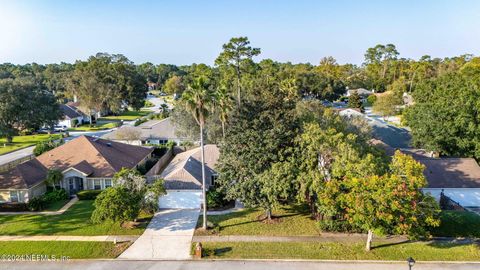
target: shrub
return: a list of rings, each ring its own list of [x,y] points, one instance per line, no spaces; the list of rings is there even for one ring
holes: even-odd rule
[[[66,189],[58,189],[56,190],[55,190],[48,192],[42,196],[44,200],[47,204],[59,201],[64,201],[68,199],[69,197],[68,193],[64,190]]]
[[[16,203],[4,203],[0,204],[0,211],[3,212],[10,212],[27,211],[28,209],[27,204],[18,202]]]
[[[144,118],[140,118],[142,119],[138,119],[134,124],[134,126],[139,126],[139,125],[148,121],[148,119]]]
[[[72,121],[72,125],[73,127],[77,127],[79,124],[79,123],[78,119],[73,119]]]
[[[130,221],[136,219],[140,211],[140,205],[141,197],[122,186],[117,186],[104,190],[95,200],[94,205],[95,209],[92,214],[91,219],[93,223],[101,223],[105,221],[121,221],[119,222]]]
[[[47,203],[44,196],[39,196],[41,197],[35,197],[29,200],[27,206],[30,211],[40,211],[44,209],[45,209]]]
[[[92,200],[96,199],[98,195],[103,191],[101,190],[82,190],[84,191],[79,191],[77,194],[78,199],[81,200]]]
[[[373,105],[375,102],[377,98],[377,96],[375,95],[369,95],[367,98],[367,102],[369,105]]]
[[[210,208],[218,208],[225,207],[230,202],[227,200],[225,200],[225,195],[221,192],[217,190],[214,188],[210,188],[207,193],[207,206]]]
[[[44,141],[37,143],[35,149],[34,147],[33,154],[36,156],[38,156],[55,148],[63,144],[65,142],[62,140],[56,142],[53,140],[47,140],[49,141]]]

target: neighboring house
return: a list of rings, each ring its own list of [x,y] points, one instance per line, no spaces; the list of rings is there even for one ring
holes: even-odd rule
[[[167,195],[161,197],[159,202],[161,208],[199,208],[201,203],[202,174],[201,157],[201,149],[200,147],[181,153],[177,154],[158,177],[164,179],[167,191]],[[215,145],[205,145],[204,151],[205,155],[205,169],[206,189],[215,185],[215,181],[217,177],[216,167],[219,156],[219,148]]]
[[[178,144],[186,140],[183,138],[181,138],[175,134],[175,128],[170,119],[171,118],[166,118],[162,120],[151,120],[144,123],[136,127],[128,126],[124,126],[110,133],[104,135],[102,138],[116,141],[129,144],[136,145],[142,145],[149,144],[158,145],[167,143],[168,141],[172,141]]]
[[[84,122],[89,122],[91,118],[94,123],[98,118],[99,118],[108,114],[108,112],[103,110],[98,111],[94,110],[89,110],[81,106],[80,102],[76,101],[72,101],[74,102],[68,102],[66,105],[70,107],[79,112],[81,112],[84,116]]]
[[[61,104],[60,108],[63,113],[63,118],[59,121],[58,125],[62,126],[66,126],[67,128],[71,128],[84,123],[84,121],[89,121],[88,117],[76,108],[70,106],[66,104]]]
[[[152,90],[156,90],[158,85],[159,84],[149,81],[148,80],[147,85],[149,91]]]
[[[421,163],[425,166],[424,174],[428,183],[426,188],[421,189],[425,193],[430,193],[438,202],[440,199],[440,193],[443,191],[445,195],[465,208],[476,208],[480,207],[480,167],[474,158],[432,157],[436,154],[420,149],[398,149],[404,153],[411,155],[414,159]],[[393,155],[395,150],[379,140],[372,140],[372,144],[376,145],[384,149],[388,155]]]
[[[439,201],[440,199],[440,193],[443,191],[446,196],[455,201],[462,206],[466,208],[476,208],[480,207],[480,167],[474,158],[426,158],[418,159],[417,160],[426,166],[424,173],[429,185],[423,191],[432,195]]]
[[[112,176],[123,168],[136,168],[145,163],[150,156],[154,149],[140,146],[134,146],[87,136],[81,136],[39,156],[34,159],[18,165],[13,169],[7,172],[0,174],[0,202],[27,202],[32,198],[41,195],[46,192],[46,185],[45,181],[48,170],[53,169],[60,170],[64,177],[59,186],[64,189],[70,194],[74,194],[79,191],[84,190],[100,190],[112,186]]]
[[[365,115],[359,110],[361,109],[355,108],[341,108],[337,109],[339,115],[343,116],[344,117],[365,117]]]
[[[354,92],[357,92],[358,95],[365,98],[366,97],[370,96],[370,95],[374,94],[374,91],[371,91],[363,88],[360,88],[356,89],[348,89],[346,95],[347,97],[351,96]]]

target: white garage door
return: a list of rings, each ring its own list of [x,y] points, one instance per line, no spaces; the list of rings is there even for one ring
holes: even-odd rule
[[[159,207],[162,209],[168,208],[169,209],[179,209],[177,208],[184,209],[196,209],[200,208],[202,199],[201,191],[182,191],[168,190],[166,195],[160,197],[159,202]]]

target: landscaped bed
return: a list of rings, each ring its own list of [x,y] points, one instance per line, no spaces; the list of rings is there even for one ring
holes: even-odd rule
[[[8,256],[13,255],[47,255],[50,259],[53,256],[58,259],[62,259],[62,257],[66,256],[70,259],[103,258],[116,258],[131,244],[127,242],[116,244],[116,245],[110,242],[96,242],[74,241],[12,241],[10,242],[1,242],[0,247],[0,253]]]
[[[135,228],[122,228],[119,223],[107,222],[100,224],[93,224],[90,220],[91,213],[94,209],[92,200],[86,200],[77,202],[63,214],[59,215],[35,215],[31,214],[25,215],[6,215],[0,216],[0,235],[76,235],[88,236],[99,235],[138,235],[142,234],[149,221],[152,217],[151,215],[143,215],[138,220],[142,224]]]
[[[204,250],[204,256],[208,259],[216,258],[229,259],[316,259],[339,260],[387,260],[404,261],[409,257],[413,257],[417,260],[422,261],[476,261],[480,260],[480,250],[477,244],[458,244],[442,242],[420,242],[393,244],[374,244],[374,249],[369,252],[364,251],[365,243],[358,242],[350,243],[335,243],[331,242],[321,243],[263,242],[206,242],[202,243]]]
[[[53,139],[60,139],[62,135],[60,134],[37,134],[37,135],[15,136],[14,135],[12,143],[7,143],[5,138],[1,138],[0,141],[0,155],[8,153],[17,150],[27,147],[32,146],[39,142],[48,140]]]

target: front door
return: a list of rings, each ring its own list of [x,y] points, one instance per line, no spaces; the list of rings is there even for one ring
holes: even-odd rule
[[[83,179],[81,178],[76,178],[77,191],[79,191],[84,190],[83,181]]]
[[[69,191],[70,195],[75,194],[76,192],[76,186],[75,179],[73,178],[69,178],[68,181],[69,187]]]

